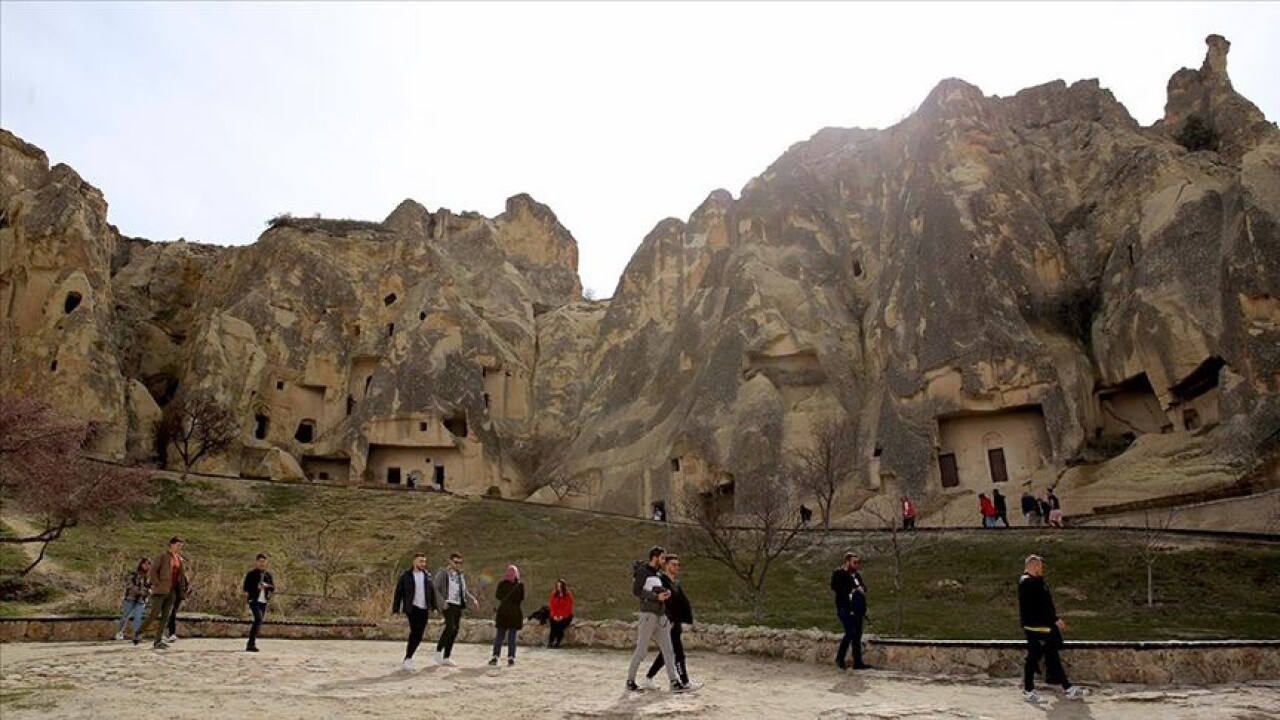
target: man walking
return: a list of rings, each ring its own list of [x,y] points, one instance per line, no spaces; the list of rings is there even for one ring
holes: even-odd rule
[[[678,555],[668,553],[664,560],[662,573],[660,577],[664,587],[670,594],[664,605],[664,612],[671,625],[671,643],[677,671],[680,681],[690,690],[696,690],[700,685],[690,681],[687,671],[685,654],[681,637],[683,624],[692,624],[694,620],[690,603],[679,580],[681,569],[681,562]],[[646,674],[643,689],[657,689],[653,680],[665,664],[663,656],[660,652]]]
[[[628,691],[641,691],[636,682],[637,671],[646,654],[650,640],[656,635],[660,653],[664,660],[672,693],[686,693],[690,688],[684,684],[676,671],[671,635],[671,623],[665,613],[664,604],[671,596],[671,592],[665,589],[657,571],[665,557],[665,549],[656,545],[649,551],[648,562],[636,562],[634,567],[632,592],[639,600],[637,647],[633,654],[628,673],[626,687]]]
[[[1032,493],[1029,486],[1026,486],[1021,497],[1021,508],[1025,521],[1028,526],[1036,526],[1040,524],[1040,517],[1038,501]]]
[[[1003,522],[1006,528],[1010,527],[1007,515],[1007,510],[1006,497],[997,489],[993,489],[993,502],[996,515],[996,520]],[[995,527],[995,522],[994,520],[991,527]]]
[[[256,557],[255,567],[246,574],[242,587],[254,619],[250,630],[246,652],[259,652],[256,642],[270,598],[275,591],[274,578],[267,568],[268,558],[267,554],[259,553]]]
[[[184,542],[181,537],[174,536],[169,541],[167,550],[152,561],[151,576],[153,598],[151,610],[145,622],[133,635],[133,644],[139,644],[142,636],[152,624],[156,623],[156,637],[152,648],[162,650],[168,647],[164,637],[170,618],[181,598],[185,596],[189,587],[188,561],[180,554]]]
[[[411,567],[402,574],[397,584],[393,600],[392,614],[400,614],[402,606],[409,623],[410,629],[402,669],[411,672],[416,670],[414,656],[426,629],[429,612],[437,607],[434,587],[432,577],[426,569],[426,554],[417,552],[413,557]]]
[[[467,588],[462,556],[456,552],[450,555],[448,565],[437,574],[433,581],[438,603],[443,605],[442,612],[445,625],[436,647],[436,664],[451,666],[457,665],[450,658],[453,647],[459,630],[461,615],[469,599],[474,605],[479,603]]]
[[[837,652],[836,665],[843,670],[849,667],[846,662],[846,655],[851,649],[854,669],[872,669],[863,662],[862,649],[862,631],[867,609],[866,586],[860,574],[861,561],[860,556],[852,552],[846,552],[842,565],[833,571],[830,585],[835,597],[837,616],[842,625],[844,633]]]
[[[1034,677],[1041,658],[1045,660],[1046,682],[1060,684],[1067,699],[1078,699],[1084,696],[1083,690],[1069,682],[1061,663],[1059,651],[1063,643],[1061,632],[1066,629],[1066,623],[1058,617],[1048,586],[1043,577],[1044,563],[1040,556],[1032,555],[1026,558],[1023,573],[1019,581],[1018,590],[1020,621],[1027,640],[1027,654],[1024,665],[1024,685],[1023,696],[1026,701],[1034,704],[1042,702],[1042,697],[1034,691]]]
[[[902,507],[903,530],[913,530],[915,527],[915,522],[917,511],[913,502],[908,496],[903,495],[901,499]]]

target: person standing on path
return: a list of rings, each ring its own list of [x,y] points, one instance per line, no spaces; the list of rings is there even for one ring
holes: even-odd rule
[[[561,648],[566,628],[572,623],[574,608],[574,598],[572,593],[567,587],[567,583],[562,579],[558,579],[549,600],[548,608],[550,625],[547,648]]]
[[[270,599],[275,591],[274,578],[267,568],[268,562],[268,555],[259,552],[255,560],[255,567],[247,572],[242,585],[248,605],[254,619],[250,631],[246,648],[246,652],[259,652],[256,641],[260,631]]]
[[[431,575],[426,569],[426,555],[420,552],[414,554],[411,567],[402,574],[397,584],[393,599],[392,614],[400,614],[402,607],[408,621],[410,629],[402,669],[410,673],[416,669],[414,657],[423,637],[427,624],[430,611],[438,606],[435,589]]]
[[[1006,528],[1010,527],[1007,515],[1007,506],[1005,496],[1001,494],[998,489],[993,489],[993,503],[996,514],[996,518],[992,523],[992,527],[995,527],[996,520],[1003,522]]]
[[[1078,699],[1084,696],[1083,690],[1069,682],[1060,660],[1059,651],[1063,644],[1061,633],[1067,627],[1065,621],[1058,617],[1049,588],[1044,578],[1044,561],[1040,556],[1032,555],[1026,558],[1023,572],[1018,584],[1019,613],[1021,625],[1027,640],[1027,654],[1024,665],[1023,697],[1028,702],[1036,704],[1042,701],[1042,697],[1034,691],[1034,679],[1041,657],[1045,660],[1046,682],[1060,684],[1067,699]]]
[[[478,605],[478,601],[467,589],[466,578],[463,572],[463,558],[459,553],[451,553],[447,567],[437,573],[434,579],[435,589],[444,619],[445,626],[436,647],[436,664],[451,666],[457,665],[450,658],[459,630],[462,611],[467,607],[468,600],[473,604]]]
[[[690,680],[686,665],[686,658],[682,641],[682,626],[694,623],[691,605],[679,580],[681,569],[681,562],[678,555],[670,554],[665,556],[661,578],[664,588],[671,593],[664,605],[665,614],[671,625],[671,641],[677,672],[681,682],[690,690],[697,690],[701,685]],[[663,656],[660,652],[647,672],[643,688],[648,689],[656,689],[653,680],[665,664]]]
[[[671,638],[671,624],[665,613],[664,604],[672,594],[664,588],[658,572],[665,557],[665,550],[658,545],[649,550],[647,562],[637,561],[633,568],[632,592],[638,599],[640,604],[637,627],[637,644],[630,663],[625,689],[634,692],[642,690],[636,682],[637,671],[647,652],[649,644],[656,634],[660,653],[664,658],[671,691],[676,694],[686,692],[690,689],[680,680],[675,668]]]
[[[125,640],[124,631],[130,619],[132,619],[133,635],[137,635],[141,626],[145,609],[151,594],[152,583],[149,577],[152,564],[151,560],[147,558],[142,558],[133,572],[126,577],[124,594],[118,630],[114,637],[118,641]]]
[[[846,655],[851,649],[854,669],[872,669],[863,662],[862,647],[862,632],[867,609],[866,586],[860,574],[861,560],[859,555],[853,552],[846,552],[843,559],[843,564],[833,571],[830,585],[835,597],[837,616],[842,626],[844,633],[837,651],[836,664],[842,670],[849,668],[846,662]]]
[[[162,650],[168,647],[164,634],[170,621],[170,617],[176,615],[175,608],[188,591],[190,582],[187,559],[180,554],[184,542],[182,538],[175,536],[169,540],[167,551],[153,560],[150,575],[154,600],[151,605],[150,613],[140,629],[134,633],[133,644],[139,644],[144,631],[154,623],[157,629],[153,648]]]
[[[1049,511],[1048,516],[1049,525],[1053,527],[1063,528],[1063,514],[1061,508],[1061,502],[1058,496],[1054,492],[1053,488],[1048,488],[1046,492]]]
[[[915,527],[915,523],[917,511],[915,505],[908,496],[904,495],[901,499],[902,507],[903,530],[913,530]]]
[[[523,613],[521,607],[525,594],[525,590],[517,565],[508,565],[503,578],[497,586],[495,595],[498,605],[495,615],[495,636],[491,658],[488,664],[495,667],[498,663],[502,645],[505,637],[508,648],[508,666],[514,666],[518,631],[523,627]]]

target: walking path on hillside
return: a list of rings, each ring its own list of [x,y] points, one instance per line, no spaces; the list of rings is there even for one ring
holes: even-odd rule
[[[541,718],[856,718],[931,720],[946,718],[1028,718],[1039,720],[1126,718],[1263,718],[1280,714],[1280,684],[1168,689],[1121,686],[1093,687],[1085,701],[1068,701],[1051,692],[1039,709],[1022,702],[1017,680],[956,680],[877,671],[854,674],[793,662],[693,653],[689,669],[707,685],[696,694],[675,696],[661,690],[629,695],[622,690],[629,655],[617,651],[520,649],[516,667],[487,667],[488,648],[474,645],[456,648],[457,669],[432,665],[430,646],[421,648],[417,673],[400,672],[401,642],[263,640],[259,655],[242,653],[243,640],[181,640],[166,652],[114,642],[0,645],[0,714],[6,719],[128,717],[155,713],[160,701],[166,718],[215,718],[268,717],[277,720],[354,717],[462,719],[504,717]]]

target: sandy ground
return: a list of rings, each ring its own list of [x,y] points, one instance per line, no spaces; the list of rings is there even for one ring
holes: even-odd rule
[[[434,666],[429,646],[419,651],[419,671],[410,673],[398,669],[403,645],[389,642],[265,640],[258,655],[243,653],[241,640],[180,640],[171,650],[160,652],[124,643],[0,644],[0,714],[6,720],[29,718],[269,718],[277,720],[360,717],[461,719],[466,718],[854,718],[931,720],[945,718],[1033,718],[1039,720],[1103,718],[1272,718],[1280,716],[1280,684],[1168,689],[1116,686],[1092,687],[1085,701],[1067,701],[1052,692],[1038,709],[1023,703],[1015,681],[960,681],[877,671],[847,674],[834,669],[790,662],[698,653],[690,657],[691,672],[707,684],[696,694],[674,696],[664,690],[630,694],[623,691],[628,655],[616,651],[519,649],[517,666],[486,667],[488,648],[472,645],[455,648],[456,669]]]

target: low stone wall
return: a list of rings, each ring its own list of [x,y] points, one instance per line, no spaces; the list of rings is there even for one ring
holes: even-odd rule
[[[1280,640],[1266,641],[1067,642],[1063,657],[1070,677],[1081,682],[1198,685],[1280,679]],[[950,641],[871,638],[866,645],[866,661],[880,669],[932,675],[1020,678],[1023,655],[1022,641]],[[778,658],[823,665],[832,663],[840,635],[816,630],[792,630],[700,624],[684,630],[684,643],[688,650]],[[114,634],[117,620],[112,616],[52,618],[0,618],[0,642],[42,642],[107,640]],[[402,640],[407,634],[407,623],[399,618],[375,622],[265,622],[262,639]],[[630,650],[634,645],[635,623],[614,620],[578,622],[566,632],[566,646]],[[213,617],[179,616],[179,634],[186,637],[245,638],[250,624],[247,620]],[[457,638],[464,643],[491,643],[495,634],[492,621],[465,620]],[[520,633],[520,644],[536,646],[545,642],[547,627],[529,623]],[[428,626],[427,641],[435,641],[443,626],[435,618]]]

